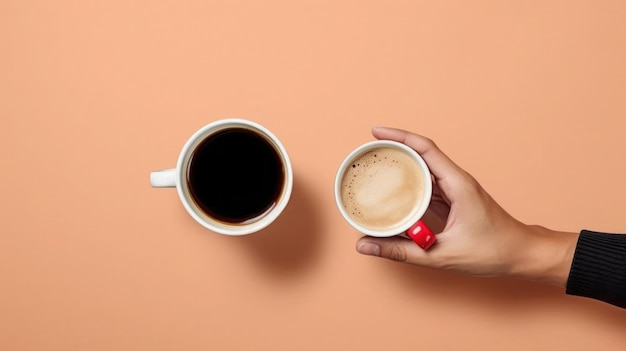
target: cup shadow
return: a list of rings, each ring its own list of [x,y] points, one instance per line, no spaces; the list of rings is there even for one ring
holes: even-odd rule
[[[263,269],[280,277],[286,277],[300,274],[311,267],[320,255],[321,245],[321,237],[319,213],[313,205],[310,190],[295,173],[293,188],[290,200],[284,211],[271,225],[257,233],[241,237],[239,243],[248,251],[248,255]]]

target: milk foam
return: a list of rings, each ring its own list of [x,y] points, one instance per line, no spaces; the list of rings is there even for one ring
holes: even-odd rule
[[[351,218],[362,226],[375,230],[384,230],[392,228],[406,220],[419,205],[423,197],[424,187],[424,180],[420,168],[412,158],[401,150],[389,147],[381,147],[367,152],[355,160],[345,173],[342,182],[342,198],[346,211]]]

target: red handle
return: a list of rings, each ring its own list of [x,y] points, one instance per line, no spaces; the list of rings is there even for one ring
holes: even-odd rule
[[[436,241],[436,237],[428,227],[421,219],[417,223],[407,230],[407,235],[419,246],[424,250],[428,250]]]

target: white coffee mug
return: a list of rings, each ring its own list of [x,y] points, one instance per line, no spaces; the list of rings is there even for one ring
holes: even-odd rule
[[[273,222],[282,212],[289,202],[293,185],[293,169],[286,149],[277,137],[266,128],[257,123],[242,119],[225,119],[212,122],[195,132],[182,148],[175,168],[151,172],[149,181],[153,187],[175,187],[184,207],[191,217],[203,226],[217,233],[236,236],[249,234],[262,230]],[[272,193],[268,193],[266,184],[271,184]],[[258,150],[264,150],[265,154],[259,155]],[[233,211],[237,212],[237,219],[232,215]],[[250,210],[250,214],[241,212]]]
[[[428,249],[435,243],[436,237],[421,219],[429,207],[432,194],[432,184],[430,171],[426,163],[416,151],[404,144],[388,140],[378,140],[361,145],[346,156],[336,174],[334,188],[336,204],[344,219],[354,228],[365,235],[377,237],[387,237],[404,234],[415,241],[421,248]]]

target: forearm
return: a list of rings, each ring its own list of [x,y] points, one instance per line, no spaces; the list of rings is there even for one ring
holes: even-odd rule
[[[554,231],[538,226],[523,226],[526,238],[520,258],[513,266],[511,275],[515,277],[558,286],[565,288],[567,294],[591,298],[609,303],[626,309],[626,235],[592,232],[583,230],[580,234]]]
[[[566,287],[576,247],[579,234],[575,233],[554,231],[540,226],[524,225],[519,229],[526,232],[522,234],[524,241],[520,246],[520,254],[517,258],[512,267],[511,275],[514,277],[562,287]]]

